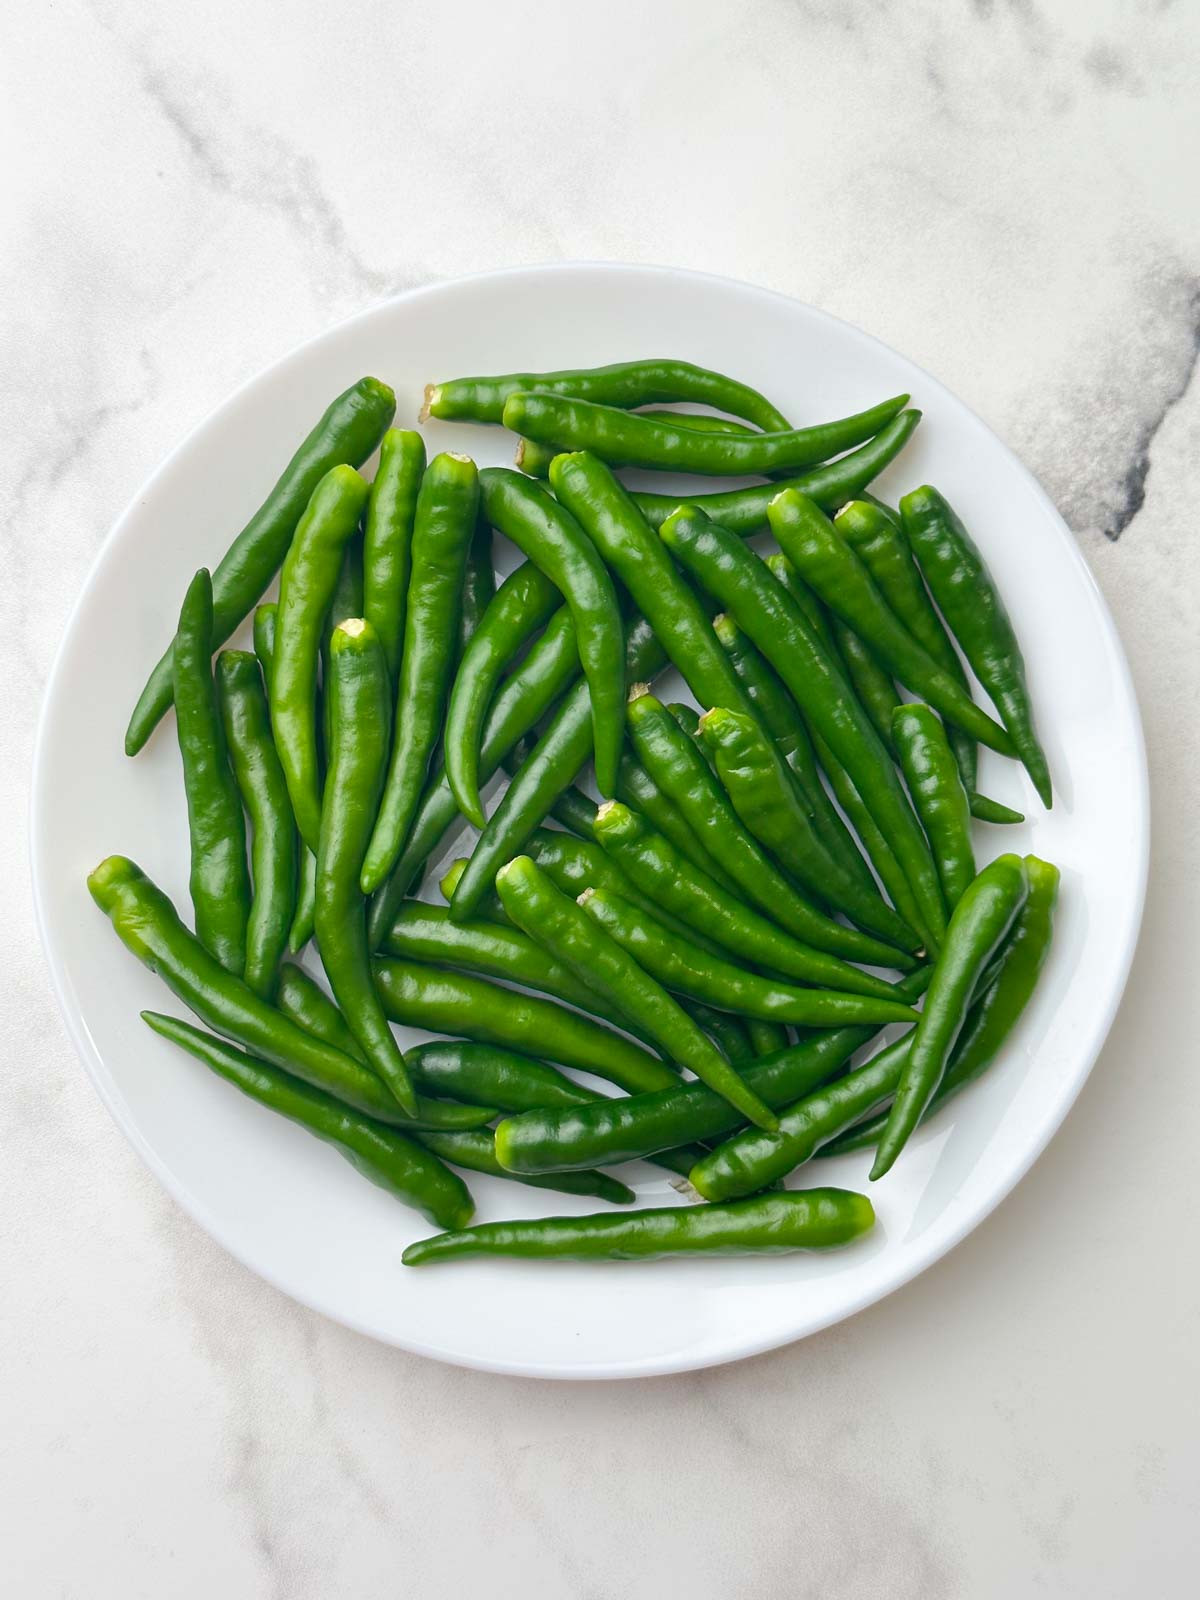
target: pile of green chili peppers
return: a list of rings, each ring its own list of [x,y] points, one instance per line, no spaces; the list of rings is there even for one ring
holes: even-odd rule
[[[123,942],[205,1026],[145,1011],[147,1025],[220,1077],[340,1151],[362,1174],[445,1230],[406,1249],[409,1266],[477,1254],[586,1261],[841,1247],[873,1227],[872,1202],[848,1189],[779,1187],[810,1158],[870,1150],[873,1181],[887,1173],[917,1129],[994,1061],[1029,1001],[1050,948],[1059,874],[1047,861],[1005,852],[978,868],[973,824],[1025,820],[978,789],[978,746],[1020,761],[1041,804],[1053,798],[1016,634],[980,551],[943,495],[925,485],[890,507],[869,492],[921,420],[904,394],[801,428],[748,384],[682,360],[646,360],[589,369],[462,378],[429,386],[420,419],[500,424],[517,434],[516,467],[484,467],[395,426],[393,391],[368,376],[333,400],[225,555],[186,586],[175,631],[132,712],[125,750],[136,755],[173,702],[187,808],[192,928],[139,866],[119,855],[101,862],[87,884]],[[597,1199],[621,1210],[476,1224],[464,1170]],[[690,1203],[637,1210],[633,1191],[603,1168],[641,1158],[666,1168]],[[624,467],[764,481],[683,497],[626,488]],[[651,685],[672,666],[698,706],[660,703]],[[438,879],[452,829],[474,828],[475,843]],[[496,587],[496,535],[522,557]],[[403,1052],[393,1023],[444,1036]],[[252,615],[254,651],[220,648]],[[887,1027],[904,1030],[864,1060],[857,1055]],[[765,532],[777,547],[762,555],[747,537]],[[418,896],[427,877],[445,903]],[[599,801],[578,787],[592,771]]]

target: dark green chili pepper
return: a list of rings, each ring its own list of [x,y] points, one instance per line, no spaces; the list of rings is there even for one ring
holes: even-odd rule
[[[522,645],[546,622],[562,601],[553,583],[531,562],[524,562],[503,582],[463,652],[449,700],[444,737],[446,777],[461,812],[480,829],[487,823],[479,793],[479,750],[484,721],[501,677]]]
[[[904,704],[897,707],[892,720],[894,743],[902,772],[927,835],[948,905],[952,911],[976,875],[967,795],[942,723],[926,705]]]
[[[794,488],[804,493],[824,509],[833,510],[860,493],[900,452],[920,422],[921,412],[909,409],[903,412],[860,448],[798,477],[743,489],[689,497],[685,503],[701,511],[741,538],[767,530],[767,505],[782,488]],[[681,506],[678,494],[655,494],[639,492],[632,497],[651,526],[657,529]]]
[[[709,1035],[734,1067],[743,1068],[755,1060],[758,1053],[751,1039],[745,1022],[727,1013],[693,1000],[685,1007],[693,1018]]]
[[[223,729],[237,783],[252,824],[251,853],[253,891],[246,933],[246,955],[243,976],[250,987],[268,999],[273,995],[295,909],[297,885],[297,837],[286,784],[271,735],[268,706],[258,661],[250,652],[225,650],[217,656],[216,677]]]
[[[737,884],[741,896],[794,937],[814,948],[851,959],[890,965],[892,947],[835,921],[808,902],[776,868],[744,827],[706,761],[657,700],[649,694],[640,694],[631,701],[626,719],[634,746],[656,783],[663,789],[713,856]],[[905,931],[905,944],[920,943]]]
[[[613,1082],[630,1093],[645,1092],[679,1082],[676,1072],[638,1045],[590,1019],[550,1001],[461,973],[437,970],[406,961],[380,957],[373,964],[376,984],[386,1012],[396,1022],[538,1055]]]
[[[403,850],[424,788],[430,756],[437,742],[458,642],[467,552],[475,527],[479,500],[478,473],[468,457],[442,453],[426,469],[418,494],[411,551],[412,567],[395,704],[394,735],[381,804],[362,868],[361,886],[364,893],[372,893],[384,882]]]
[[[479,476],[484,508],[491,523],[511,540],[548,576],[566,599],[574,619],[579,652],[590,694],[597,781],[603,794],[613,794],[624,721],[624,679],[620,615],[611,578],[594,547],[573,517],[538,484],[507,468],[485,468]]]
[[[597,842],[611,853],[628,878],[673,916],[745,961],[805,984],[883,998],[893,998],[893,987],[831,954],[808,947],[727,892],[684,859],[665,838],[657,834],[625,806],[610,801],[598,809],[596,827]]]
[[[914,1020],[912,1008],[896,1001],[849,993],[796,987],[762,976],[707,952],[666,928],[628,902],[603,891],[588,888],[578,901],[605,932],[635,959],[642,968],[666,988],[746,1018],[817,1027],[835,1027],[851,1023],[883,1023]]]
[[[617,799],[645,818],[648,823],[672,842],[680,852],[730,892],[739,893],[737,884],[713,857],[674,803],[664,793],[642,764],[627,751],[622,756],[618,772]]]
[[[521,664],[501,686],[486,720],[480,753],[479,780],[485,782],[578,676],[578,657],[573,624],[566,606],[556,612]],[[431,781],[419,807],[406,845],[388,880],[372,900],[367,933],[373,949],[378,947],[398,906],[460,813],[443,769]]]
[[[461,1225],[473,1215],[474,1205],[468,1190],[438,1159],[421,1148],[435,1149],[434,1140],[484,1140],[495,1148],[491,1131],[421,1134],[419,1144],[389,1125],[365,1116],[264,1061],[255,1058],[178,1019],[146,1010],[140,1015],[155,1033],[167,1038],[256,1101],[301,1126],[338,1149],[358,1172],[440,1226]]]
[[[395,412],[395,397],[390,387],[368,376],[336,398],[294,455],[270,494],[221,559],[213,575],[213,649],[223,644],[252,609],[279,568],[316,486],[331,467],[344,463],[357,468],[373,453]],[[125,754],[134,756],[144,745],[174,695],[170,647],[153,670],[133,712],[125,737]]]
[[[566,828],[583,840],[590,841],[593,837],[593,826],[596,809],[596,803],[575,785],[570,785],[561,793],[550,814]]]
[[[285,557],[281,576],[269,694],[273,733],[298,826],[307,846],[315,852],[320,825],[321,793],[317,730],[317,674],[322,635],[340,577],[345,549],[355,534],[370,488],[353,467],[333,467],[318,484]]]
[[[512,431],[567,450],[587,450],[611,465],[729,476],[802,469],[818,464],[872,438],[904,408],[909,397],[903,394],[844,418],[804,428],[754,434],[710,434],[593,402],[544,393],[517,391],[506,399],[501,419]]]
[[[126,857],[110,856],[87,879],[90,893],[128,949],[209,1026],[341,1101],[383,1121],[403,1127],[412,1123],[384,1084],[358,1060],[312,1036],[252,991],[241,979],[226,972],[183,925],[169,899]]]
[[[359,875],[383,785],[391,695],[383,649],[369,622],[352,618],[336,627],[330,650],[332,734],[317,856],[315,930],[322,961],[335,997],[369,1063],[409,1114],[415,1114],[414,1092],[401,1054],[371,980],[366,934],[366,907],[359,888]]]
[[[927,1120],[947,1099],[980,1076],[995,1058],[1030,999],[1050,948],[1060,875],[1056,867],[1033,856],[1024,857],[1030,893],[1000,954],[998,976],[973,1003],[945,1074],[922,1120]],[[823,1147],[820,1154],[832,1156],[875,1146],[887,1120],[886,1111],[858,1122]]]
[[[320,701],[322,759],[327,761],[332,742],[332,697],[329,687],[331,678],[330,651],[334,631],[342,621],[363,617],[364,583],[362,534],[358,533],[351,538],[345,548],[338,580],[323,629],[321,648],[322,687]]]
[[[839,618],[834,617],[832,631],[847,678],[883,743],[892,752],[891,713],[902,701],[891,676],[860,637]]]
[[[421,421],[431,416],[441,419],[500,423],[508,396],[521,390],[570,396],[624,408],[654,403],[695,402],[729,412],[769,431],[787,428],[787,422],[761,393],[720,373],[677,360],[656,359],[589,368],[462,378],[427,387]]]
[[[561,792],[572,783],[586,760],[592,744],[593,714],[589,684],[584,679],[567,694],[535,748],[515,775],[476,845],[467,870],[456,889],[450,913],[457,918],[470,917],[492,887],[497,869],[521,850],[533,829],[545,819]],[[647,622],[639,618],[628,625],[623,678],[653,675],[665,664],[665,657]]]
[[[936,940],[944,926],[944,910],[935,870],[921,830],[887,752],[839,670],[817,638],[798,606],[758,557],[734,536],[693,509],[683,509],[665,522],[660,535],[694,575],[735,619],[773,665],[813,725],[845,766],[908,879],[921,912],[918,931]]]
[[[875,891],[869,891],[824,848],[794,786],[768,757],[768,739],[755,720],[717,706],[699,721],[703,738],[715,757],[719,779],[743,826],[771,852],[789,874],[811,893],[818,895],[871,932],[911,952],[921,949],[921,939]]]
[[[665,409],[646,409],[639,412],[642,417],[663,421],[708,433],[748,433],[756,430],[728,418],[706,414],[686,413]],[[550,464],[559,452],[553,447],[531,439],[519,438],[514,463],[517,468],[532,477],[546,479],[549,475]],[[782,431],[789,425],[781,418],[770,431]]]
[[[253,648],[260,665],[264,681],[269,686],[273,662],[275,634],[278,608],[276,602],[265,602],[256,607],[253,617]]]
[[[868,644],[885,666],[912,692],[920,694],[948,719],[981,742],[1005,755],[1015,754],[1010,735],[974,703],[956,679],[932,658],[890,609],[870,575],[849,544],[838,535],[826,515],[809,499],[789,489],[772,501],[768,520],[785,554],[821,599]]]
[[[380,444],[379,463],[371,489],[364,529],[364,591],[362,613],[380,639],[393,683],[397,677],[402,648],[411,563],[411,549],[417,497],[427,458],[423,437],[415,431],[392,428],[384,436]]]
[[[496,874],[496,888],[509,916],[532,937],[556,953],[581,980],[619,1008],[673,1060],[696,1075],[759,1126],[773,1126],[773,1114],[746,1086],[702,1031],[660,985],[573,900],[562,894],[528,856],[513,859]]]
[[[789,1034],[786,1027],[757,1018],[748,1018],[745,1023],[757,1060],[770,1056],[787,1047],[789,1042]]]
[[[936,1092],[961,1029],[977,982],[1019,913],[1029,891],[1022,858],[1009,854],[998,857],[978,875],[954,908],[941,953],[931,976],[927,998],[871,1171],[872,1180],[882,1177],[890,1168]]]
[[[173,686],[188,815],[191,856],[190,889],[198,938],[226,969],[240,976],[245,967],[247,926],[251,902],[242,801],[229,763],[212,670],[212,592],[210,574],[201,568],[187,589],[172,650]]]
[[[724,705],[751,710],[751,705],[713,631],[708,613],[622,485],[596,456],[584,452],[556,457],[550,476],[552,488],[562,503],[572,512],[600,554],[628,590],[641,615],[645,617],[668,656],[702,706]]]
[[[297,843],[298,869],[293,917],[287,936],[287,950],[294,955],[307,944],[313,934],[315,904],[316,856],[300,839]],[[253,633],[254,650],[259,662],[268,696],[273,662],[277,607],[273,601],[259,605],[254,612]],[[287,806],[291,815],[290,795]]]
[[[727,1102],[699,1082],[689,1082],[625,1099],[607,1099],[588,1106],[540,1109],[506,1119],[497,1129],[497,1153],[504,1166],[517,1171],[561,1170],[606,1165],[649,1156],[684,1143],[722,1138],[742,1125],[743,1120]],[[744,1066],[743,1075],[748,1085],[770,1106],[786,1106],[833,1076],[877,1031],[869,1025],[817,1032],[773,1056]],[[928,974],[923,972],[910,975],[897,986],[897,998],[917,999]]]
[[[628,1215],[608,1214],[486,1223],[420,1240],[406,1247],[401,1261],[409,1266],[479,1255],[534,1259],[599,1260],[642,1260],[689,1254],[733,1255],[831,1248],[847,1244],[871,1230],[876,1217],[867,1197],[835,1188],[757,1196],[726,1206],[680,1207],[641,1210]]]
[[[811,811],[813,822],[828,851],[867,888],[874,892],[875,883],[859,852],[858,846],[821,781],[812,742],[800,711],[775,672],[732,617],[721,612],[712,625],[750,699],[759,721],[776,744]]]
[[[454,1040],[425,1043],[410,1050],[406,1057],[414,1080],[426,1093],[485,1101],[511,1113],[548,1107],[584,1104],[604,1097],[580,1086],[556,1068],[532,1057],[479,1042]]]
[[[468,551],[465,569],[459,632],[459,661],[496,593],[496,578],[492,555],[492,529],[480,515]]]
[[[443,1160],[466,1169],[509,1181],[564,1192],[599,1198],[618,1205],[629,1205],[636,1198],[634,1192],[618,1180],[599,1172],[582,1172],[544,1177],[515,1175],[502,1167],[496,1157],[494,1135],[491,1130],[476,1130],[471,1132],[443,1133],[435,1132],[419,1134],[419,1141]]]
[[[1049,808],[1052,803],[1052,787],[1046,757],[1037,738],[1022,654],[1006,609],[980,553],[959,518],[938,491],[926,485],[903,498],[901,509],[905,534],[940,609],[974,671],[993,700],[1042,801]]]

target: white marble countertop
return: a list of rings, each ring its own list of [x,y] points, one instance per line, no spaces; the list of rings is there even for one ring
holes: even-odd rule
[[[1190,4],[1004,0],[886,6],[867,0],[613,0],[597,10],[549,3],[323,6],[304,0],[149,7],[127,0],[71,0],[33,9],[13,2],[6,33],[2,337],[4,577],[0,593],[5,1074],[0,1085],[0,1529],[5,1592],[23,1600],[274,1599],[405,1594],[719,1600],[1183,1596],[1194,1591],[1198,1444],[1196,983],[1200,430],[1199,12]],[[954,1254],[886,1302],[803,1344],[708,1374],[616,1385],[544,1385],[453,1370],[375,1345],[291,1304],[229,1259],[161,1192],[103,1112],[56,1014],[28,903],[26,788],[39,697],[69,608],[111,520],[165,451],[236,384],[330,322],[408,285],[498,265],[575,257],[670,262],[739,276],[789,292],[862,325],[926,365],[975,407],[1039,475],[1068,518],[1116,615],[1141,697],[1150,752],[1156,832],[1145,926],[1129,990],[1103,1056],[1065,1127],[1014,1196]]]

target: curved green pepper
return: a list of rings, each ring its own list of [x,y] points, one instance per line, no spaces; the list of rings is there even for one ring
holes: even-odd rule
[[[899,763],[930,844],[949,909],[953,910],[976,875],[968,798],[943,725],[928,706],[917,704],[898,705],[892,716],[893,739]]]
[[[393,683],[397,678],[402,649],[411,564],[411,550],[418,493],[427,460],[424,441],[419,432],[390,428],[380,443],[379,463],[371,489],[364,527],[363,565],[364,583],[362,614],[378,635]]]

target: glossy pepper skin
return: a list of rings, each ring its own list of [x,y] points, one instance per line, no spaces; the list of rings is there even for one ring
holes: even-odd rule
[[[643,765],[628,750],[623,753],[619,769],[616,798],[643,817],[656,830],[670,840],[684,856],[732,893],[739,892],[735,881],[712,855],[673,801],[666,795]]]
[[[485,1102],[513,1115],[533,1109],[585,1104],[604,1097],[579,1085],[556,1068],[529,1055],[477,1042],[457,1040],[440,1040],[416,1046],[406,1054],[414,1080],[425,1093]]]
[[[332,706],[330,653],[334,631],[343,621],[364,617],[363,537],[360,530],[347,543],[333,597],[324,625],[321,649],[321,666],[322,684],[320,696],[321,750],[322,762],[326,761],[332,744]]]
[[[464,973],[445,971],[381,956],[372,965],[383,1006],[393,1021],[439,1033],[453,1034],[542,1057],[611,1081],[630,1093],[646,1092],[679,1082],[677,1074],[654,1055],[597,1022],[540,997],[515,991]]]
[[[255,1058],[176,1018],[145,1010],[140,1015],[153,1031],[174,1043],[256,1101],[335,1147],[361,1175],[418,1211],[439,1227],[459,1227],[470,1221],[475,1205],[465,1185],[429,1149],[428,1140],[438,1139],[436,1132],[417,1139],[353,1110],[268,1063]],[[450,1139],[493,1138],[489,1132],[441,1135]]]
[[[360,1062],[308,1034],[248,987],[243,980],[225,971],[183,925],[169,899],[127,858],[111,855],[88,877],[88,888],[97,905],[110,917],[115,931],[132,954],[164,981],[169,989],[213,1029],[248,1047],[257,1055],[353,1107],[390,1124],[403,1126],[412,1122],[379,1078]]]
[[[796,987],[764,977],[709,953],[667,928],[619,897],[591,888],[578,898],[588,915],[664,987],[748,1019],[811,1027],[836,1027],[845,1024],[902,1022],[915,1020],[913,1009],[899,1002],[843,992]]]
[[[893,998],[893,987],[834,955],[805,945],[705,876],[626,807],[610,802],[598,808],[596,839],[628,876],[666,912],[737,957],[801,983],[882,998]]]
[[[767,433],[708,433],[593,402],[538,392],[515,392],[506,399],[502,416],[505,426],[520,434],[569,450],[587,450],[611,466],[632,466],[677,472],[727,476],[805,469],[871,439],[905,407],[909,397],[903,394],[844,418],[803,428]]]
[[[493,561],[493,544],[492,529],[480,514],[468,551],[464,577],[457,660],[461,658],[496,593],[496,577]]]
[[[496,874],[496,887],[508,915],[532,937],[556,953],[580,979],[622,1010],[634,1024],[647,1032],[670,1059],[689,1070],[758,1125],[772,1126],[775,1118],[766,1106],[749,1090],[700,1029],[666,991],[573,900],[562,894],[528,857],[517,857]]]
[[[364,528],[363,562],[364,582],[362,613],[381,641],[392,682],[396,681],[402,648],[411,562],[411,549],[418,491],[427,461],[423,437],[413,430],[389,429],[380,443],[379,462],[370,493]]]
[[[976,875],[968,797],[942,723],[928,707],[918,703],[898,705],[892,716],[893,744],[909,790],[930,844],[948,906],[952,912]]]
[[[467,552],[475,530],[479,499],[478,475],[474,463],[465,457],[443,452],[428,464],[418,492],[411,551],[412,562],[401,659],[396,692],[392,746],[379,811],[363,863],[360,882],[364,894],[371,894],[386,880],[405,844],[424,788],[430,757],[436,745],[458,643]]]
[[[452,917],[469,918],[492,888],[496,870],[520,851],[533,830],[546,818],[560,794],[575,780],[591,749],[594,714],[588,682],[580,681],[565,696],[538,743],[513,776],[512,781],[478,841],[451,903]],[[622,679],[656,674],[665,663],[665,656],[649,625],[642,619],[630,622],[626,636]]]
[[[684,413],[667,409],[647,409],[640,412],[642,416],[709,433],[743,433],[755,431],[745,425],[727,418],[701,413]],[[552,460],[560,453],[555,448],[530,439],[519,438],[513,465],[529,476],[547,479]],[[776,424],[766,431],[784,431],[789,425],[781,416]]]
[[[298,860],[298,873],[294,911],[287,937],[287,950],[294,955],[312,938],[315,900],[316,857],[299,838],[296,845]],[[253,643],[269,698],[277,614],[277,604],[270,602],[259,605],[255,610],[253,622]],[[290,795],[287,803],[291,814]]]
[[[620,407],[687,401],[710,405],[772,431],[788,427],[785,419],[760,392],[720,373],[684,361],[662,358],[587,368],[460,378],[427,387],[422,418],[500,423],[505,402],[512,393],[531,390],[554,395],[564,395]]]
[[[633,745],[654,778],[728,875],[737,883],[740,895],[795,938],[816,949],[849,959],[890,965],[894,948],[856,930],[844,927],[815,907],[777,870],[742,823],[706,761],[660,703],[650,694],[638,694],[630,703],[627,719]],[[905,930],[905,944],[920,944]]]
[[[559,589],[572,612],[581,661],[590,691],[597,782],[603,794],[612,795],[623,734],[624,700],[623,634],[616,594],[611,577],[592,544],[573,517],[537,483],[507,468],[486,468],[479,474],[484,508],[490,522],[517,545]]]
[[[343,462],[357,468],[372,454],[395,413],[395,396],[390,388],[375,378],[365,377],[335,399],[296,452],[269,495],[232,544],[213,572],[213,649],[224,643],[255,605],[278,570],[291,543],[299,521],[318,483],[330,468]],[[170,647],[153,670],[133,712],[125,737],[125,754],[134,756],[142,747],[174,697]]]
[[[468,1170],[513,1182],[606,1200],[611,1204],[628,1205],[636,1198],[634,1192],[626,1185],[604,1173],[585,1171],[547,1176],[524,1176],[511,1173],[501,1166],[495,1155],[494,1133],[488,1129],[456,1133],[430,1132],[418,1134],[419,1142],[443,1160]]]
[[[926,485],[905,496],[900,504],[905,536],[918,561],[935,600],[974,671],[992,699],[1044,805],[1052,806],[1052,787],[1047,761],[1036,734],[1023,657],[1006,609],[980,553],[960,519],[936,489]]]
[[[1056,867],[1030,854],[1023,859],[1030,892],[1000,955],[998,975],[973,1003],[946,1072],[922,1120],[927,1120],[945,1101],[980,1076],[993,1061],[1019,1019],[1033,993],[1050,950],[1060,874]],[[823,1155],[836,1155],[874,1147],[885,1125],[886,1111],[850,1126],[820,1151]]]
[[[449,699],[444,736],[444,772],[459,809],[476,827],[483,828],[487,822],[479,792],[479,757],[484,721],[502,676],[523,644],[546,622],[562,602],[555,585],[531,562],[525,562],[504,580],[483,615],[460,660]]]
[[[271,734],[268,706],[258,660],[250,652],[225,650],[216,657],[216,681],[223,731],[237,783],[251,824],[252,896],[246,934],[246,954],[243,975],[248,985],[266,999],[273,995],[296,906],[298,841],[286,784]]]
[[[401,1052],[382,1009],[371,979],[366,934],[366,906],[359,888],[359,875],[383,785],[391,695],[390,682],[382,647],[371,625],[362,619],[350,619],[335,628],[330,650],[331,741],[317,855],[315,930],[322,961],[335,998],[371,1067],[410,1115],[415,1113],[415,1098]]]
[[[251,899],[242,803],[229,761],[212,669],[212,594],[210,574],[202,568],[187,588],[172,653],[174,694],[177,708],[177,728],[187,806],[191,856],[190,889],[198,938],[226,969],[240,976],[245,967],[247,928]]]
[[[943,948],[934,967],[925,1004],[871,1170],[872,1181],[885,1175],[925,1112],[944,1075],[979,980],[1021,910],[1029,890],[1022,858],[1006,853],[985,867],[960,899],[951,918]]]
[[[700,721],[701,735],[714,756],[720,781],[742,823],[804,888],[825,900],[870,932],[910,952],[921,948],[921,937],[875,892],[870,892],[824,848],[811,817],[798,797],[795,787],[780,774],[776,763],[769,758],[767,737],[754,720],[723,708],[713,708]]]
[[[1009,734],[975,704],[960,684],[930,656],[893,613],[861,561],[815,503],[791,489],[772,500],[768,513],[771,527],[784,553],[823,602],[848,625],[908,689],[922,696],[944,716],[983,743],[1005,755],[1015,754]]]
[[[696,1081],[622,1099],[607,1099],[584,1107],[546,1108],[506,1119],[497,1129],[497,1152],[503,1164],[513,1170],[542,1171],[610,1164],[648,1156],[695,1140],[708,1141],[733,1133],[745,1120],[719,1096]],[[746,1082],[769,1106],[784,1107],[832,1077],[876,1031],[871,1025],[819,1031],[771,1057],[749,1063],[742,1070]],[[897,998],[917,999],[927,975],[913,973],[898,986]]]
[[[341,466],[333,468],[318,484],[287,551],[281,576],[269,694],[273,733],[298,826],[307,847],[315,853],[320,826],[321,782],[318,746],[317,683],[322,636],[340,578],[346,548],[355,535],[370,487],[353,468]]]
[[[410,1266],[479,1255],[533,1259],[562,1259],[582,1261],[655,1259],[667,1256],[701,1254],[713,1255],[772,1254],[842,1246],[870,1231],[875,1214],[867,1197],[845,1190],[823,1189],[759,1196],[727,1206],[679,1207],[642,1210],[631,1213],[487,1223],[418,1241],[406,1248],[401,1261]]]
[[[860,448],[797,477],[738,490],[691,496],[683,503],[701,511],[742,538],[766,530],[768,505],[781,488],[792,487],[806,494],[825,510],[834,510],[859,493],[900,453],[920,421],[921,412],[911,409],[903,411]],[[649,523],[657,530],[680,507],[679,495],[638,492],[632,496]]]
[[[849,682],[885,746],[894,753],[891,730],[891,713],[901,701],[892,677],[857,633],[839,618],[834,617],[831,630]]]
[[[940,889],[924,837],[888,754],[842,674],[812,630],[798,606],[754,553],[734,536],[693,509],[679,511],[659,530],[668,547],[736,620],[779,673],[810,722],[845,767],[904,872],[921,913],[918,930],[937,941],[945,921]]]
[[[579,663],[573,623],[565,605],[556,611],[526,657],[499,689],[484,726],[480,751],[479,782],[488,780],[521,741],[578,678]],[[373,949],[378,947],[395,911],[460,813],[443,769],[432,777],[416,813],[408,840],[389,878],[373,898],[368,917],[368,936]]]

